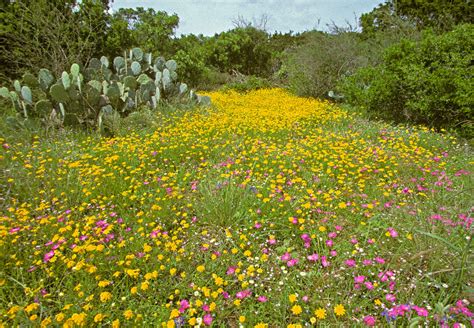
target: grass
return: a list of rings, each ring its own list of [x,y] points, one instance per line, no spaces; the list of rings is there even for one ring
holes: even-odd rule
[[[190,325],[282,327],[312,324],[323,327],[346,326],[389,326],[469,324],[472,319],[472,163],[472,151],[452,137],[423,129],[369,122],[354,113],[325,102],[294,97],[277,88],[240,94],[233,92],[212,92],[215,108],[141,113],[118,125],[115,138],[101,138],[93,134],[65,130],[61,135],[35,135],[34,130],[19,135],[2,127],[0,230],[0,326],[23,326],[175,326]]]

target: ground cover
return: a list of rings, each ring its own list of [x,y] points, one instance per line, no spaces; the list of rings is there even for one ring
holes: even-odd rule
[[[159,126],[152,132],[136,132],[110,139],[71,134],[58,138],[17,141],[2,140],[1,162],[3,167],[0,226],[0,325],[64,326],[173,326],[193,325],[281,327],[308,323],[323,326],[455,325],[472,323],[472,183],[472,152],[453,138],[420,128],[393,127],[387,124],[366,121],[357,114],[325,102],[295,97],[279,89],[253,91],[246,94],[211,92],[214,107],[158,115]]]

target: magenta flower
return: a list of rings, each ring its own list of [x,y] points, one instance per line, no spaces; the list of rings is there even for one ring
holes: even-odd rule
[[[181,300],[180,303],[180,307],[179,311],[180,313],[184,313],[190,306],[189,302],[186,300]]]
[[[313,254],[308,256],[307,259],[310,261],[314,262],[318,261],[319,257],[319,255],[315,253]]]
[[[383,258],[377,257],[373,260],[379,264],[384,264],[385,262],[385,260]]]
[[[415,306],[413,306],[412,309],[413,309],[417,312],[418,316],[420,316],[427,317],[428,315],[429,314],[427,309],[421,307]]]
[[[266,297],[262,295],[257,298],[258,301],[263,303],[268,301],[267,297]]]
[[[391,237],[394,238],[398,237],[398,232],[393,228],[389,228],[387,229]]]
[[[236,293],[236,298],[241,299],[243,299],[247,297],[251,296],[252,292],[248,289],[242,291],[240,291]]]
[[[345,261],[345,264],[349,267],[354,267],[356,265],[356,261],[353,259],[349,259]]]
[[[287,260],[288,262],[291,258],[291,257],[290,253],[287,252],[281,256],[281,260],[286,262]]]
[[[236,266],[232,266],[228,268],[226,274],[228,275],[232,275],[236,272],[234,271],[238,268]]]
[[[271,245],[275,245],[277,241],[275,240],[277,239],[270,239],[266,241]]]
[[[360,276],[356,276],[354,279],[354,282],[357,283],[363,283],[365,279],[365,276],[361,275]]]
[[[245,295],[243,291],[240,291],[236,293],[236,298],[239,299],[244,299],[245,297]]]
[[[211,325],[213,320],[212,315],[208,313],[203,316],[203,322],[206,326],[210,326]]]
[[[373,290],[374,287],[372,283],[370,282],[365,282],[364,284],[367,289],[369,290]]]
[[[298,264],[299,260],[295,258],[292,258],[294,259],[290,259],[287,263],[287,266],[290,267],[294,266]]]
[[[392,291],[395,289],[395,281],[391,281],[389,284],[389,288],[391,292]]]
[[[322,256],[321,258],[321,262],[323,267],[327,267],[331,264],[327,261],[327,257],[326,256]]]
[[[51,250],[51,251],[45,254],[43,260],[46,263],[50,261],[54,256],[55,254],[54,250]]]
[[[375,317],[371,316],[365,316],[363,320],[365,325],[369,327],[371,327],[375,326],[376,321]]]
[[[396,300],[396,299],[395,295],[391,294],[387,294],[386,297],[385,297],[388,302],[394,303]]]
[[[11,228],[9,231],[10,235],[11,234],[18,232],[20,229],[20,227],[14,227],[16,228]]]
[[[311,241],[311,237],[307,234],[302,234],[301,237],[302,240],[306,242],[310,242]]]

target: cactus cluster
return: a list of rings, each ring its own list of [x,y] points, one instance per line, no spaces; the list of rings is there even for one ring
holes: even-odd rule
[[[196,94],[184,83],[180,83],[176,72],[177,64],[174,60],[166,61],[163,57],[153,58],[151,53],[145,53],[139,48],[135,48],[121,56],[115,57],[112,63],[104,55],[100,59],[92,58],[86,67],[82,67],[78,64],[73,64],[69,72],[63,71],[61,76],[55,77],[48,69],[40,69],[37,77],[30,73],[26,73],[20,81],[14,81],[12,91],[5,87],[0,88],[0,95],[11,100],[13,106],[23,118],[37,117],[49,119],[53,118],[65,125],[83,124],[96,126],[101,124],[104,115],[117,115],[126,116],[141,106],[146,105],[155,109],[160,102],[168,102],[172,100],[189,101],[205,105],[210,105],[210,99]]]

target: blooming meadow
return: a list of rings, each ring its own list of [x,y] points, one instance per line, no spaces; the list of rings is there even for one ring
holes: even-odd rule
[[[322,101],[295,97],[278,88],[240,94],[232,92],[210,92],[214,107],[157,114],[159,123],[153,131],[135,132],[108,140],[78,134],[51,141],[37,137],[21,142],[2,141],[1,161],[3,168],[0,216],[0,326],[104,326],[109,327],[158,326],[301,327],[306,325],[327,326],[425,326],[456,327],[473,325],[472,249],[472,152],[452,138],[420,128],[406,128],[365,121],[354,113]]]

